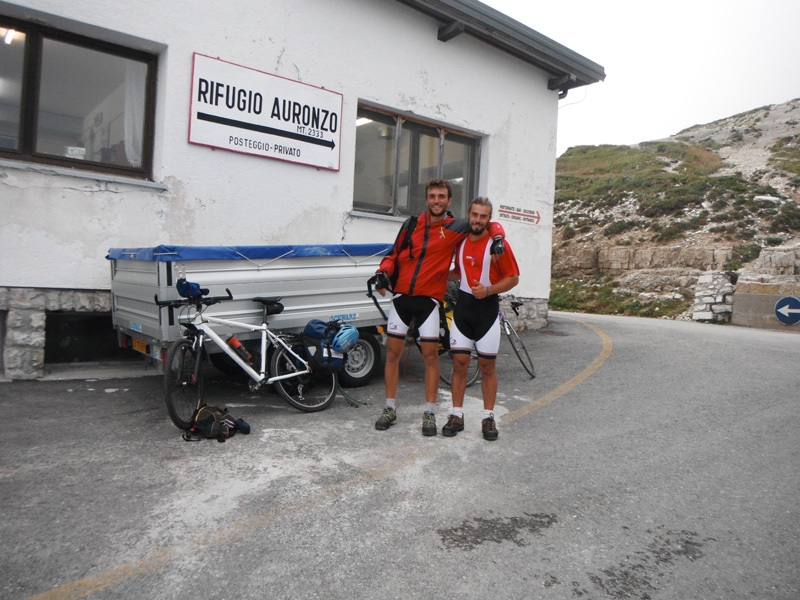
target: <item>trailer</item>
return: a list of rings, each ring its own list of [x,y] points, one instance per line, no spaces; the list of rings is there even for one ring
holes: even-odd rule
[[[311,319],[346,322],[357,327],[360,334],[359,344],[348,353],[347,365],[339,377],[345,385],[358,386],[367,384],[381,368],[381,349],[380,336],[386,319],[367,293],[367,281],[376,271],[382,258],[391,248],[391,244],[345,244],[337,245],[232,246],[177,246],[165,245],[143,248],[111,248],[107,256],[111,266],[112,319],[121,346],[131,348],[157,361],[162,361],[170,344],[181,338],[181,321],[185,318],[177,308],[156,306],[155,299],[172,300],[180,298],[174,285],[181,276],[210,290],[210,295],[225,295],[229,289],[234,299],[211,306],[207,311],[215,316],[260,325],[261,306],[251,300],[256,297],[277,297],[285,307],[281,314],[270,316],[269,327],[275,331],[300,332]],[[208,346],[210,360],[220,370],[232,374],[240,368],[212,344]],[[256,342],[256,334],[237,331],[235,335],[247,345]],[[384,312],[388,312],[389,298],[377,298]],[[222,335],[228,334],[222,326],[219,331]]]

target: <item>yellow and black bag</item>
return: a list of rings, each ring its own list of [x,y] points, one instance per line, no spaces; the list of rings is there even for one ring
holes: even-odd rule
[[[226,409],[211,405],[203,405],[198,409],[193,418],[193,422],[192,426],[188,432],[183,435],[184,439],[188,441],[193,441],[204,438],[209,439],[216,439],[220,442],[223,442],[234,435],[237,429],[236,425],[236,421]]]

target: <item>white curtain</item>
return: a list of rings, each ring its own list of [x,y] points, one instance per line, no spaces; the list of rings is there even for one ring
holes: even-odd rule
[[[125,147],[126,157],[131,166],[140,167],[142,159],[146,89],[147,64],[140,61],[126,60],[125,87]]]

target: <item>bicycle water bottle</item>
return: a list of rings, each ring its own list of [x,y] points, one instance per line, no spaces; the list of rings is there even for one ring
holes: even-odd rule
[[[241,357],[244,361],[249,363],[252,359],[252,356],[249,352],[233,334],[227,340],[228,345]]]

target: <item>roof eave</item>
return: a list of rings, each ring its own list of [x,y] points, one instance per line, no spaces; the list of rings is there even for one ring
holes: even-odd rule
[[[438,30],[438,39],[445,42],[461,34],[466,33],[486,43],[541,69],[550,75],[548,89],[564,92],[570,89],[596,83],[605,79],[605,72],[603,67],[502,13],[476,0],[397,0],[443,23]]]

